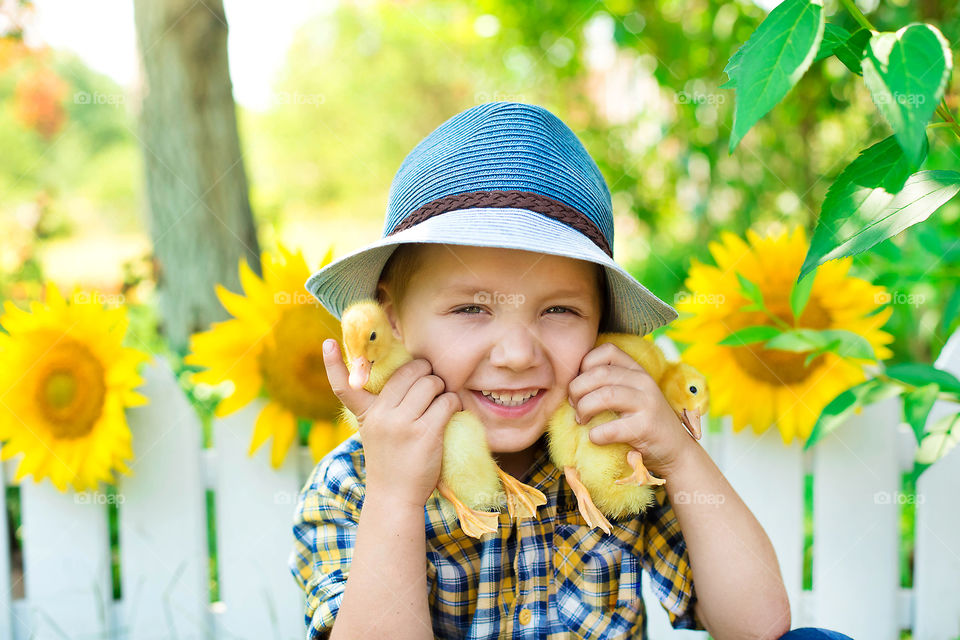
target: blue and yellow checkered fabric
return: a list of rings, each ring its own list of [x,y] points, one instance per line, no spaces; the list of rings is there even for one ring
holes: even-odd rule
[[[562,475],[549,459],[541,437],[539,457],[521,480],[541,490],[549,501],[538,509],[539,519],[522,520],[515,526],[503,512],[498,532],[478,540],[465,536],[455,519],[445,520],[435,491],[424,508],[427,551],[427,582],[434,635],[438,638],[490,639],[494,638],[601,639],[620,637],[646,638],[646,615],[641,592],[641,568],[650,576],[652,590],[666,610],[673,628],[705,629],[695,615],[692,573],[682,534],[663,487],[656,487],[656,503],[645,514],[615,523],[611,536],[587,526],[577,509],[576,499]],[[295,541],[289,567],[306,595],[305,619],[309,638],[325,638],[334,624],[349,573],[365,486],[363,450],[356,433],[320,460],[300,494],[293,529]]]

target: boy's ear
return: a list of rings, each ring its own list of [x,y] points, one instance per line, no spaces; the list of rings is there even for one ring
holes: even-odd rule
[[[377,285],[377,297],[389,320],[394,337],[402,341],[402,332],[400,331],[396,308],[387,288],[382,283]]]

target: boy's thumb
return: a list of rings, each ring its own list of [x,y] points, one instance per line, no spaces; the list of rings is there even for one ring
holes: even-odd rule
[[[364,389],[355,390],[349,386],[349,372],[341,356],[339,343],[334,339],[327,338],[323,343],[322,347],[324,363],[328,380],[333,391],[347,409],[355,415],[360,416],[365,412],[375,397]]]
[[[323,358],[327,376],[333,391],[341,400],[345,400],[344,395],[350,391],[349,387],[347,383],[348,377],[348,373],[339,352],[339,346],[336,340],[327,338],[322,344]]]

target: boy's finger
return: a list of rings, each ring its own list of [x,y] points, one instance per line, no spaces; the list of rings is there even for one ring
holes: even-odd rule
[[[327,377],[333,391],[347,409],[357,416],[362,415],[374,400],[376,396],[363,389],[356,390],[350,387],[348,381],[349,373],[342,358],[338,342],[333,339],[326,339],[323,343],[323,356]]]
[[[453,392],[444,392],[436,397],[420,418],[420,420],[428,424],[435,420],[444,427],[449,422],[453,415],[462,409],[462,404],[457,394]],[[443,429],[439,432],[442,438]]]
[[[637,369],[646,371],[634,358],[612,343],[602,343],[588,352],[581,360],[580,371],[582,373],[592,368],[607,365],[614,365],[630,369]]]
[[[389,378],[380,393],[383,402],[388,403],[384,406],[397,407],[404,400],[413,385],[420,379],[432,373],[432,367],[427,360],[420,358],[406,363],[395,371],[393,375]]]
[[[591,428],[588,433],[589,438],[593,444],[602,446],[618,442],[630,444],[634,446],[645,439],[642,431],[625,418],[619,418]]]

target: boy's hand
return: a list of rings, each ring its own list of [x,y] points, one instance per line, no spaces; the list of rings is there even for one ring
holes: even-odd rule
[[[458,394],[444,391],[445,386],[442,379],[432,373],[432,367],[426,359],[416,359],[400,367],[390,378],[378,396],[363,389],[355,390],[348,385],[348,371],[342,359],[338,342],[331,339],[324,342],[324,362],[328,379],[334,392],[341,401],[357,418],[363,443],[366,474],[367,491],[388,496],[402,503],[423,506],[437,485],[441,468],[444,430],[452,415],[462,408]]]
[[[581,362],[580,373],[569,384],[569,397],[581,424],[587,424],[592,418],[606,410],[617,412],[621,417],[590,429],[590,439],[598,446],[618,442],[629,444],[641,453],[644,465],[659,478],[667,478],[694,440],[690,436],[653,379],[642,366],[618,347],[610,343],[604,343],[589,351]]]

